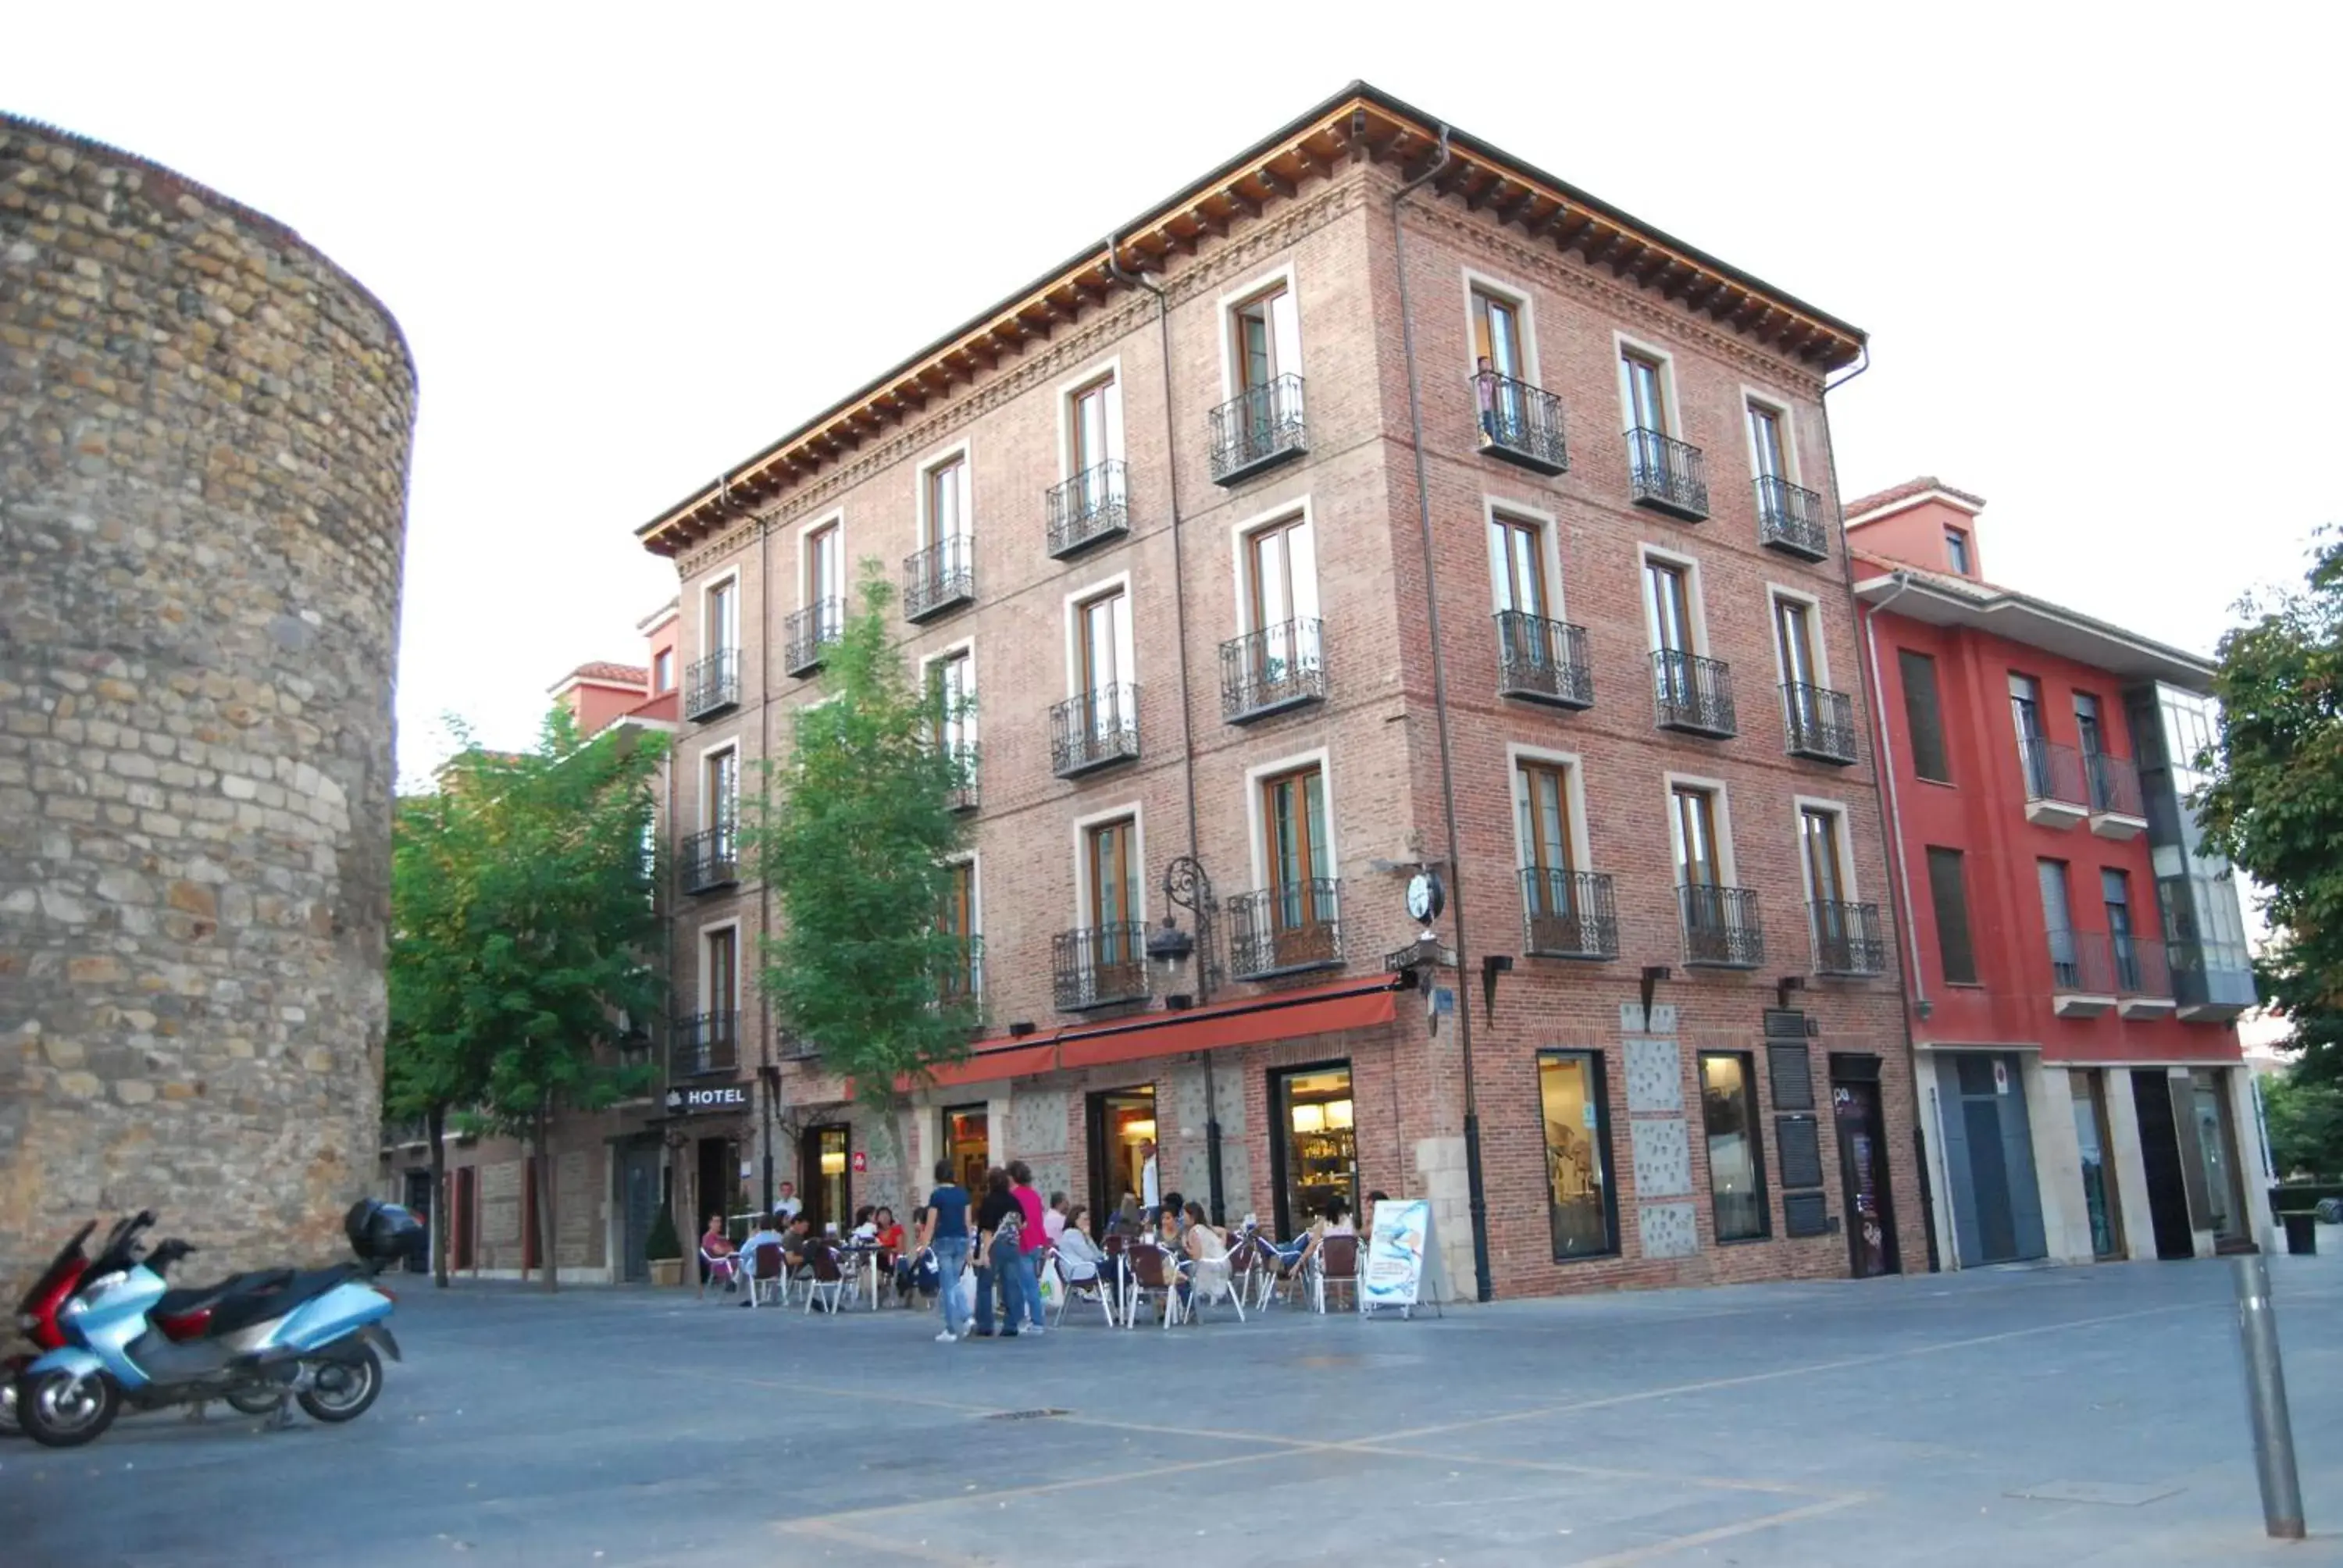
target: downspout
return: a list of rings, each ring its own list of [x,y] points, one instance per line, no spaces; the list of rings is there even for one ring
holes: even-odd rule
[[[1106,245],[1106,266],[1111,276],[1152,294],[1158,307],[1161,371],[1174,572],[1176,658],[1189,859],[1200,864],[1198,829],[1199,818],[1190,708],[1184,568],[1182,541],[1171,344],[1166,291],[1140,274],[1130,273],[1120,264],[1120,235],[1111,233]],[[1213,1067],[1208,1053],[1203,1060],[1206,1112],[1209,1216],[1214,1225],[1225,1224],[1224,1175]],[[1211,953],[1203,916],[1199,915],[1196,958],[1199,1001],[1209,1001]]]
[[[770,1215],[777,1196],[773,1138],[779,1107],[774,1103],[780,1081],[777,1063],[772,1062],[775,1035],[768,987],[759,966],[759,1080],[763,1113],[759,1120],[762,1181],[760,1213]],[[760,758],[768,788],[771,775],[772,695],[769,690],[770,608],[773,598],[769,563],[772,526],[769,518],[759,520],[759,574],[760,634],[759,638]],[[772,931],[772,897],[769,880],[759,875],[759,941]]]
[[[1910,1068],[1916,1167],[1919,1179],[1919,1200],[1929,1271],[1939,1271],[1942,1267],[1936,1234],[1929,1128],[1934,1123],[1922,1096],[1913,1025],[1914,1009],[1927,1005],[1903,833],[1891,737],[1881,704],[1882,686],[1875,643],[1875,618],[1878,611],[1910,588],[1909,573],[1894,573],[1895,589],[1877,606],[1866,606],[1859,612],[1865,656],[1857,668],[1872,716],[1875,742],[1870,766],[1875,794],[1886,801],[1890,880],[1902,920],[1910,962],[1904,964],[1906,1004],[1901,1010],[1906,1064]],[[1842,575],[1852,604],[1855,604],[1852,553],[1846,542],[1846,518],[1835,463],[1835,446],[1831,428],[1827,397],[1866,371],[1871,366],[1867,339],[1858,366],[1844,377],[1825,384],[1820,399],[1823,430],[1834,501],[1839,514]]]
[[[1435,557],[1418,367],[1410,310],[1402,215],[1404,199],[1450,164],[1450,126],[1441,124],[1437,160],[1422,174],[1402,184],[1392,197],[1394,253],[1419,508],[1450,890],[1454,923],[1460,990],[1471,961],[1465,922],[1466,891],[1463,881],[1453,779],[1443,650],[1436,582]],[[1485,1303],[1493,1297],[1469,1000],[1466,996],[1457,1009],[1463,1082],[1463,1132],[1476,1299]]]

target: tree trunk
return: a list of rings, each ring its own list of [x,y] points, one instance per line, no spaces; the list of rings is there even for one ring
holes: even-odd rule
[[[429,1222],[433,1275],[436,1288],[445,1289],[449,1285],[448,1265],[450,1232],[454,1221],[447,1184],[445,1147],[444,1143],[446,1107],[436,1104],[429,1109],[427,1118],[431,1150],[432,1208]]]
[[[556,1185],[553,1156],[548,1145],[549,1112],[542,1104],[536,1112],[535,1140],[540,1184],[538,1197],[539,1261],[543,1271],[543,1288],[549,1292],[558,1290],[558,1267],[554,1251],[555,1223],[554,1195]]]

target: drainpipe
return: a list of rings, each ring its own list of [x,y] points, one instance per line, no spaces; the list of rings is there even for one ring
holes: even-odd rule
[[[759,1004],[759,1099],[764,1109],[760,1119],[762,1213],[769,1215],[774,1206],[776,1182],[773,1136],[777,1114],[778,1070],[769,1075],[763,1069],[770,1064],[776,1039],[768,988],[760,970],[758,977]],[[772,528],[769,522],[759,524],[759,567],[760,635],[759,638],[760,758],[769,781],[772,754],[772,701],[769,685],[770,663],[770,608],[774,596],[769,564]],[[759,876],[759,935],[772,931],[772,895],[769,880]]]
[[[1444,123],[1440,126],[1438,157],[1423,174],[1403,184],[1391,198],[1394,248],[1418,498],[1450,889],[1454,920],[1460,991],[1471,963],[1465,920],[1466,900],[1455,800],[1443,651],[1436,582],[1435,558],[1417,361],[1409,300],[1402,215],[1404,199],[1451,162],[1451,128]],[[1493,1297],[1469,1000],[1465,996],[1457,1010],[1463,1083],[1463,1129],[1476,1299],[1485,1303]]]
[[[1111,276],[1153,295],[1158,307],[1161,370],[1173,555],[1177,674],[1179,689],[1188,857],[1192,863],[1201,864],[1198,845],[1198,810],[1191,714],[1187,653],[1188,638],[1179,491],[1167,292],[1142,275],[1128,272],[1120,262],[1120,235],[1110,234],[1106,247],[1106,264]],[[1209,1215],[1214,1226],[1225,1224],[1223,1165],[1213,1068],[1208,1053],[1202,1053],[1205,1080]],[[1205,917],[1199,913],[1196,954],[1199,1000],[1209,1000],[1211,955]]]
[[[1875,638],[1877,611],[1909,589],[1911,579],[1906,571],[1894,573],[1895,589],[1880,604],[1859,610],[1865,655],[1857,667],[1873,718],[1875,742],[1870,769],[1874,790],[1886,801],[1891,890],[1900,910],[1909,959],[1904,969],[1906,998],[1902,1022],[1907,1065],[1911,1070],[1916,1168],[1919,1175],[1919,1197],[1929,1271],[1939,1271],[1942,1266],[1936,1234],[1929,1129],[1934,1122],[1930,1105],[1923,1102],[1913,1025],[1914,1011],[1926,1001],[1902,826],[1890,732],[1881,705],[1882,687]],[[1828,396],[1869,369],[1871,363],[1866,340],[1858,367],[1825,387],[1821,399],[1823,433],[1834,498],[1840,523],[1842,577],[1855,604],[1852,555],[1846,542],[1845,506],[1835,466],[1835,444],[1830,427]]]

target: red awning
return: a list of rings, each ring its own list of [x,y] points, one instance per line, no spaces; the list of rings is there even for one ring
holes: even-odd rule
[[[961,1061],[935,1068],[930,1080],[938,1087],[1008,1078],[1029,1076],[1051,1070],[1055,1065],[1054,1035],[1038,1044],[1014,1044],[1003,1049],[978,1051]]]

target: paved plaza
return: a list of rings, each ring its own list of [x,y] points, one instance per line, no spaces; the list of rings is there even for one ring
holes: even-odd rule
[[[262,1564],[511,1564],[1038,1563],[1731,1565],[2343,1564],[2343,1258],[2273,1259],[2312,1540],[2283,1546],[2262,1538],[2226,1263],[2138,1264],[1506,1302],[1408,1322],[1275,1310],[1251,1323],[1111,1332],[1091,1316],[1038,1340],[934,1344],[932,1316],[752,1312],[670,1292],[402,1286],[397,1328],[407,1354],[375,1410],[349,1427],[268,1433],[222,1411],[206,1426],[138,1416],[81,1452],[0,1445],[0,1563],[176,1568]]]

